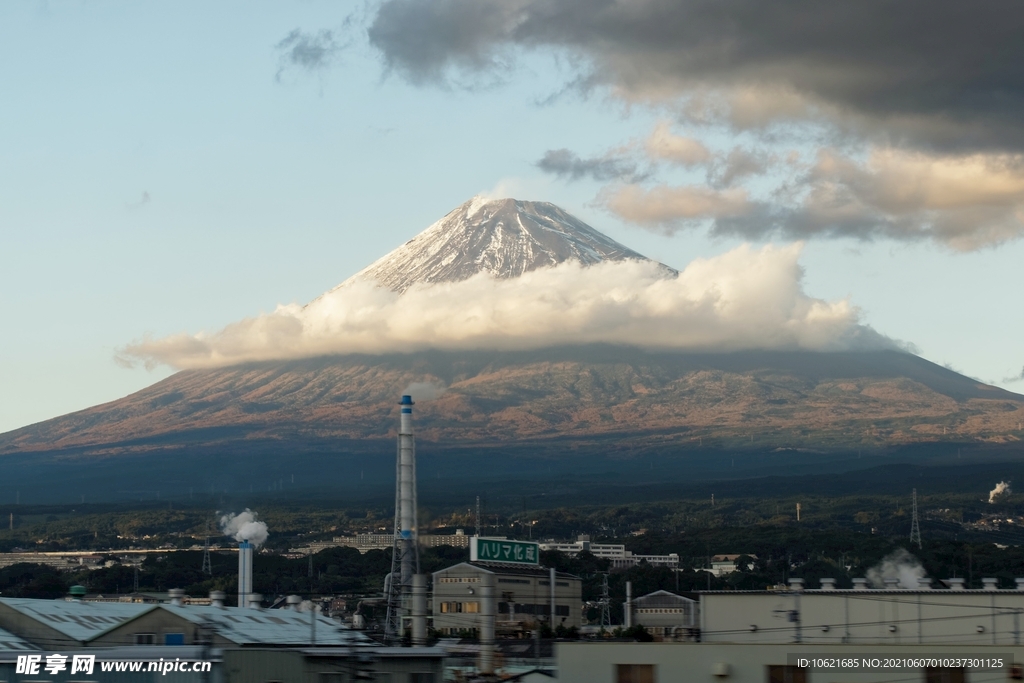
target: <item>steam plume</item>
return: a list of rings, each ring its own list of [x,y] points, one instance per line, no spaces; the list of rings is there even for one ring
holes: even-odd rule
[[[445,385],[439,382],[414,382],[408,385],[402,392],[403,395],[410,395],[414,401],[423,402],[433,400],[444,394],[447,389]]]
[[[1012,493],[1009,482],[1001,481],[990,491],[988,502],[992,504]]]
[[[866,578],[873,588],[886,588],[885,579],[899,579],[898,587],[906,589],[915,589],[919,588],[918,579],[926,577],[926,572],[918,559],[904,549],[900,548],[889,554],[877,565],[867,571]]]
[[[242,512],[236,515],[230,513],[222,516],[220,520],[220,525],[222,532],[238,541],[248,541],[255,547],[261,546],[268,538],[268,529],[266,524],[258,519],[257,513],[247,508]]]

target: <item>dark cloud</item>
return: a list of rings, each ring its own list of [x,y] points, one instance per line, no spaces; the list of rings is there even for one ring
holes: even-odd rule
[[[280,52],[280,64],[277,74],[279,81],[286,69],[295,68],[312,72],[320,71],[330,66],[345,46],[338,39],[334,31],[326,29],[315,32],[305,32],[298,29],[294,29],[274,47]]]
[[[768,171],[774,159],[770,153],[759,150],[749,150],[737,147],[717,160],[709,171],[709,182],[716,187],[727,187],[746,177],[762,175]]]
[[[442,83],[458,71],[482,73],[507,63],[516,49],[552,48],[580,59],[586,76],[616,87],[617,94],[635,98],[691,97],[688,111],[694,115],[716,113],[737,126],[757,126],[775,121],[818,117],[895,143],[950,150],[1024,149],[1024,27],[1024,5],[1017,0],[994,0],[968,4],[959,0],[869,0],[858,2],[728,0],[384,0],[367,32],[389,68],[415,83]]]
[[[568,149],[548,150],[536,164],[541,170],[567,180],[577,180],[588,177],[598,181],[623,180],[633,182],[643,179],[642,175],[638,174],[636,164],[623,159],[614,157],[582,158]]]

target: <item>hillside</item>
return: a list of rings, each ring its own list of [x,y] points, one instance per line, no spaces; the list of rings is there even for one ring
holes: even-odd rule
[[[1019,422],[1024,420],[1024,397],[979,383],[906,352],[743,352],[727,354],[695,354],[643,351],[631,348],[596,346],[519,352],[428,352],[407,355],[359,356],[258,364],[224,369],[184,371],[123,399],[0,435],[0,453],[75,450],[100,453],[177,449],[227,442],[306,438],[314,440],[388,440],[395,434],[395,402],[411,383],[427,383],[445,389],[435,400],[419,401],[416,415],[418,440],[456,447],[493,444],[513,440],[548,441],[602,439],[613,450],[641,448],[655,444],[685,449],[694,442],[827,449],[942,441],[1012,441],[1022,438]]]

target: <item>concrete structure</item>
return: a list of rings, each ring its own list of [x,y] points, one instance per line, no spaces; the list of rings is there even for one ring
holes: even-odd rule
[[[626,550],[624,544],[607,544],[591,543],[589,535],[580,535],[576,542],[557,542],[551,541],[540,543],[540,549],[547,551],[554,550],[573,557],[582,552],[588,552],[596,557],[609,560],[613,569],[623,569],[639,565],[643,562],[657,566],[666,566],[674,569],[679,567],[679,555],[674,553],[667,555],[636,555]]]
[[[550,604],[551,584],[548,569],[507,565],[470,563],[466,562],[435,572],[433,576],[433,595],[432,612],[434,629],[442,635],[480,634],[483,618],[481,592],[483,575],[493,575],[495,583],[495,598],[497,602],[496,628],[497,634],[519,634],[532,630],[539,623],[549,623],[553,626],[581,627],[582,588],[580,578],[568,574],[558,573],[555,579],[555,613],[552,621]]]
[[[745,556],[742,554],[721,554],[710,557],[710,572],[716,576],[720,577],[738,571],[737,560]],[[757,559],[757,555],[746,555],[753,560]]]
[[[662,590],[631,600],[631,613],[629,623],[642,626],[657,640],[680,641],[691,641],[699,638],[699,603],[693,599]]]
[[[802,590],[802,580],[794,580],[789,591],[730,591],[701,593],[700,605],[701,637],[704,642],[921,645],[945,642],[960,645],[1018,645],[1024,642],[1024,590],[975,590],[833,589],[831,580],[825,579],[823,589]]]
[[[863,646],[696,643],[691,644],[604,642],[559,642],[556,652],[559,683],[672,683],[676,681],[691,683],[891,683],[929,683],[934,680],[950,683],[959,680],[957,670],[939,672],[938,678],[927,677],[924,668],[874,668],[816,669],[796,666],[800,658],[823,658],[833,663],[837,657],[848,655],[859,661],[877,659],[881,663],[917,658],[947,659],[952,655],[1003,661],[1003,666],[987,671],[968,671],[966,679],[974,683],[997,683],[1011,678],[1011,670],[1007,660],[1022,661],[1024,648],[1014,647],[928,645],[918,646]]]

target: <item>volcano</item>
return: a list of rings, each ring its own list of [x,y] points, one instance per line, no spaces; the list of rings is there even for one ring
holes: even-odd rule
[[[533,458],[590,463],[648,455],[684,456],[694,449],[836,452],[921,444],[1016,444],[1023,437],[1024,397],[992,387],[890,346],[822,351],[796,348],[736,349],[718,353],[609,343],[562,344],[538,348],[421,349],[411,353],[351,353],[231,364],[225,367],[187,369],[125,398],[0,435],[0,459],[56,463],[74,462],[79,469],[93,462],[152,477],[151,463],[200,453],[205,463],[260,455],[302,469],[305,455],[344,452],[356,463],[363,453],[385,453],[395,434],[394,403],[410,387],[426,387],[417,412],[417,438],[423,447],[484,457]],[[323,296],[343,296],[349,288],[373,286],[396,296],[482,277],[515,283],[526,275],[568,263],[584,269],[616,262],[648,264],[669,281],[679,273],[616,242],[553,205],[540,202],[473,199]]]

